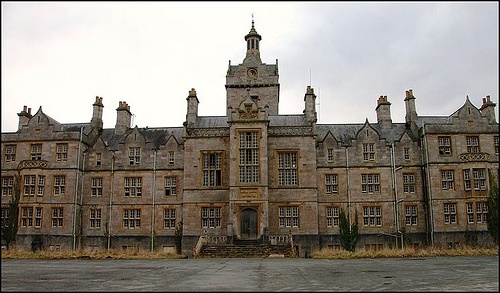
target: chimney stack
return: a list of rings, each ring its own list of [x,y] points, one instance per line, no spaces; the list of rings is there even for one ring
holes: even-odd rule
[[[197,117],[198,117],[198,110],[199,100],[198,100],[196,91],[193,87],[189,92],[189,94],[187,98],[186,97],[187,103],[187,108],[186,123],[185,123],[188,128],[192,127],[195,125]]]
[[[124,101],[119,101],[119,107],[115,110],[117,110],[117,119],[115,127],[115,134],[118,135],[124,134],[130,127],[131,125],[131,119],[132,115],[130,111],[130,106]]]
[[[315,102],[316,96],[313,89],[311,86],[307,86],[306,91],[306,93],[304,97],[305,105],[305,109],[303,112],[305,115],[306,120],[310,123],[316,123],[317,121],[317,113],[315,109]]]
[[[102,99],[104,98],[96,96],[96,99],[94,104],[93,105],[93,115],[91,121],[91,125],[94,127],[102,129],[103,125],[102,114],[103,116],[103,106]]]
[[[415,103],[415,98],[413,94],[412,89],[406,91],[406,96],[404,100],[405,102],[406,113],[405,118],[406,124],[409,126],[413,125],[411,124],[417,122],[417,115]]]
[[[391,117],[390,108],[391,103],[389,102],[388,101],[387,96],[380,96],[377,102],[376,112],[377,114],[377,121],[380,125],[382,129],[388,129],[392,128],[392,121]]]
[[[33,117],[31,113],[31,108],[27,108],[27,106],[25,105],[20,113],[18,113],[19,118],[18,127],[18,131],[22,129],[22,127],[28,124],[29,120]]]
[[[484,98],[482,98],[483,103],[480,109],[479,109],[483,117],[488,117],[489,122],[496,122],[495,110],[496,104],[491,101],[489,95],[488,95]]]

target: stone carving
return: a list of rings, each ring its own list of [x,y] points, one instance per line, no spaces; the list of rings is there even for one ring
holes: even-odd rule
[[[46,168],[48,163],[47,161],[43,160],[24,160],[20,162],[18,169],[33,168]]]
[[[188,135],[195,137],[216,137],[229,136],[229,128],[204,128],[200,129],[194,129],[188,130]]]
[[[486,153],[463,153],[465,154],[460,154],[459,157],[461,161],[489,161],[490,159],[490,154]]]
[[[295,135],[299,136],[304,135],[312,135],[313,131],[311,127],[270,127],[269,130],[269,136],[274,136],[291,135]]]

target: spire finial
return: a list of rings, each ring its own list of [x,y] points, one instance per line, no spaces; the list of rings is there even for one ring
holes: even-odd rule
[[[252,29],[254,26],[254,15],[255,14],[251,13],[252,19]]]

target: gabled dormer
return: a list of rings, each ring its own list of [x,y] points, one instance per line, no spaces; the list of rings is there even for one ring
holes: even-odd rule
[[[338,158],[338,142],[337,138],[333,135],[331,131],[328,131],[320,144],[318,156],[319,160],[319,162],[326,162],[327,165],[329,165],[337,162]]]
[[[181,165],[183,156],[182,155],[182,146],[181,144],[173,133],[171,133],[168,137],[165,144],[166,155],[167,157],[166,163],[167,165],[172,167]]]
[[[379,144],[380,135],[370,124],[366,118],[364,125],[359,131],[356,136],[357,146],[361,157],[361,161],[365,163],[375,163],[378,159],[377,148]]]
[[[33,115],[29,120],[26,126],[28,131],[38,135],[39,134],[44,131],[62,131],[62,124],[52,118],[44,113],[41,106],[40,106],[36,114]]]
[[[461,107],[451,115],[450,114],[451,122],[456,125],[461,126],[461,125],[471,127],[477,124],[482,122],[483,117],[479,109],[474,106],[471,102],[468,96],[466,96],[466,99],[462,107]]]
[[[141,132],[136,125],[126,136],[123,142],[124,144],[124,150],[123,150],[128,157],[128,165],[132,166],[135,165],[140,165],[142,161],[148,160],[150,156],[151,144]]]
[[[370,124],[368,120],[367,118],[363,126],[358,132],[356,136],[356,140],[361,141],[371,141],[376,142],[380,139],[380,135],[379,134]]]

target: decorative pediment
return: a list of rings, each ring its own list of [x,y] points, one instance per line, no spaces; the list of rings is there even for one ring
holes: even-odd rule
[[[239,118],[242,119],[257,119],[258,117],[258,109],[256,103],[248,96],[240,105],[238,111],[239,109]]]

